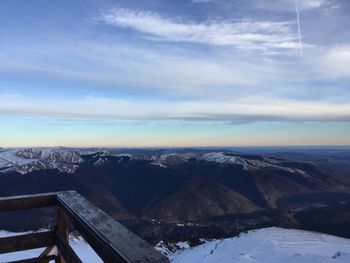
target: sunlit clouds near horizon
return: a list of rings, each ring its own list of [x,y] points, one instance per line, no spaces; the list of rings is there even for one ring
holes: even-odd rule
[[[97,0],[79,1],[32,1],[6,0],[0,2],[0,147],[37,146],[107,147],[236,146],[350,145],[350,22],[349,18],[350,2],[343,0],[239,0],[124,1]]]

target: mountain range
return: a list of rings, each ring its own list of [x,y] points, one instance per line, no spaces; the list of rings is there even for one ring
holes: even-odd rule
[[[138,222],[143,225],[149,224],[152,229],[157,228],[160,232],[164,232],[164,225],[172,224],[181,227],[184,223],[193,227],[218,222],[218,227],[227,227],[227,221],[230,225],[230,230],[221,230],[228,234],[232,234],[232,224],[242,217],[252,225],[262,222],[272,222],[286,225],[303,226],[310,221],[307,211],[333,205],[343,205],[347,207],[350,194],[350,178],[342,173],[317,163],[267,155],[242,154],[230,151],[222,151],[187,149],[81,149],[59,148],[0,149],[0,196],[25,194],[75,189],[115,218],[133,226],[135,231],[141,231]],[[350,217],[350,212],[342,208],[342,218]],[[0,223],[7,220],[0,216]],[[243,226],[235,223],[235,229]],[[339,216],[338,211],[333,217]]]

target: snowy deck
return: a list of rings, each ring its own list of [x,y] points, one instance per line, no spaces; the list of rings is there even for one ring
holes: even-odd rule
[[[0,238],[0,254],[16,252],[31,249],[42,248],[46,248],[38,257],[22,260],[12,261],[18,263],[33,262],[48,262],[52,261],[65,263],[78,262],[83,262],[69,244],[69,227],[71,223],[74,226],[103,261],[104,262],[128,263],[145,262],[157,262],[161,263],[169,262],[167,258],[158,252],[148,244],[98,208],[93,205],[83,197],[74,191],[68,191],[64,192],[0,198],[0,212],[5,212],[53,206],[57,206],[57,223],[54,231],[48,231],[18,235]]]

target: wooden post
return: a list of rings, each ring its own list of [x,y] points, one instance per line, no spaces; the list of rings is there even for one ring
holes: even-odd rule
[[[8,197],[0,197],[0,213],[11,211],[52,206],[58,205],[55,231],[50,231],[26,234],[16,236],[0,238],[0,254],[13,252],[37,248],[46,247],[43,253],[37,258],[16,261],[16,263],[45,263],[54,259],[56,263],[83,263],[69,244],[69,227],[70,223],[77,229],[105,263],[134,263],[138,262],[149,263],[169,263],[168,259],[139,237],[134,234],[111,217],[93,205],[80,195],[74,191],[67,191],[55,193]],[[47,256],[54,245],[58,247],[58,256]]]
[[[57,215],[57,219],[56,234],[57,238],[61,240],[68,248],[69,244],[69,223],[67,215],[59,208],[58,207]],[[58,263],[66,263],[66,262],[61,252],[58,249]]]
[[[48,256],[50,252],[54,249],[54,246],[49,246],[51,247],[46,247],[44,251],[39,255],[39,257],[43,257]]]

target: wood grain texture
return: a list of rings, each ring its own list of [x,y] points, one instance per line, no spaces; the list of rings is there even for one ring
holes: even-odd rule
[[[101,210],[92,204],[75,191],[67,191],[54,193],[5,197],[0,198],[0,212],[4,212],[52,206],[58,205],[57,227],[55,231],[49,231],[2,238],[0,240],[0,253],[7,253],[43,247],[51,247],[55,245],[58,246],[59,256],[43,256],[36,258],[18,261],[15,263],[48,262],[47,260],[55,260],[55,262],[78,263],[82,262],[70,246],[68,240],[68,235],[69,223],[70,221],[83,236],[104,262],[109,263],[169,263],[168,259],[139,237],[134,234]]]
[[[150,245],[123,226],[101,210],[92,204],[83,197],[74,191],[68,191],[57,194],[58,205],[68,214],[72,223],[84,237],[100,257],[106,262],[149,263],[169,263],[168,259],[157,251]]]
[[[22,235],[13,236],[2,238],[0,240],[0,254],[8,253],[25,250],[38,248],[52,246],[54,245],[55,237],[55,232],[51,231],[45,231],[47,232],[42,232],[26,234]]]
[[[53,206],[55,206],[57,203],[56,197],[57,193],[48,193],[46,194],[23,195],[22,196],[2,197],[0,197],[0,213],[2,212],[6,212],[20,210],[39,208]]]
[[[56,243],[58,250],[60,254],[58,262],[64,263],[62,262],[71,263],[83,263],[72,248],[66,241],[64,237],[59,234],[57,234],[55,243]]]

